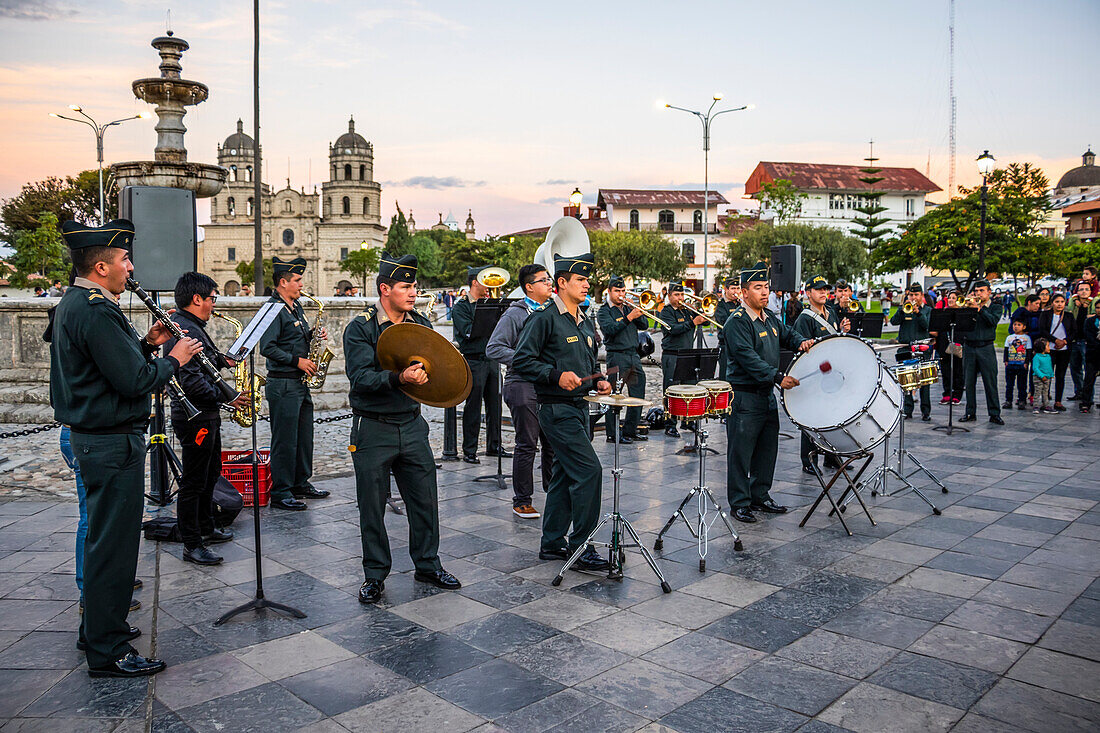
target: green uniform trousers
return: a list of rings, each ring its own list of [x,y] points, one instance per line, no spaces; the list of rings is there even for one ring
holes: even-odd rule
[[[663,382],[662,386],[664,390],[675,383],[673,376],[675,371],[676,355],[662,355],[661,359]]]
[[[931,414],[931,409],[930,386],[926,385],[919,388],[919,396],[921,412],[922,417]],[[903,413],[912,416],[914,409],[914,399],[910,390],[903,391]]]
[[[588,432],[588,409],[572,404],[539,404],[539,421],[541,430],[553,449],[554,455],[550,481],[543,512],[543,529],[541,549],[551,551],[565,547],[568,532],[568,551],[573,552],[586,541],[598,522],[602,497],[602,467],[591,444]]]
[[[350,443],[354,448],[352,453],[359,513],[364,573],[367,580],[384,580],[390,572],[392,562],[388,537],[384,522],[386,502],[390,494],[390,479],[391,471],[405,505],[409,524],[409,552],[417,571],[433,572],[442,568],[438,555],[439,533],[437,483],[434,457],[428,442],[428,424],[418,413],[413,416],[391,422],[359,416],[353,418]]]
[[[270,410],[271,440],[270,466],[272,479],[271,500],[293,499],[293,491],[311,489],[310,479],[312,475],[314,434],[313,419],[313,404],[309,388],[297,378],[267,377],[266,392]]]
[[[996,356],[995,348],[992,344],[978,347],[963,344],[963,363],[965,379],[965,415],[975,416],[977,409],[976,395],[977,375],[981,374],[987,407],[987,412],[990,417],[1001,415],[997,374],[999,366]]]
[[[718,364],[718,379],[725,381],[727,373],[727,355],[725,343],[721,329],[718,332],[719,351]]]
[[[778,449],[779,423],[776,399],[773,393],[757,394],[735,389],[732,404],[732,409],[727,421],[727,495],[731,510],[765,502],[771,498],[769,493],[773,480]]]
[[[640,358],[635,351],[622,352],[618,351],[607,352],[607,368],[618,367],[618,372],[610,377],[615,385],[619,380],[627,379],[626,392],[632,397],[641,398],[645,397],[645,376]],[[637,436],[637,427],[641,421],[641,407],[628,407],[623,414],[623,433],[627,436]],[[614,419],[610,420],[608,437],[614,437]],[[612,417],[609,412],[608,417]]]
[[[87,644],[86,654],[89,667],[100,667],[113,663],[130,652],[128,615],[137,565],[142,520],[146,446],[142,434],[93,435],[71,431],[71,446],[85,484],[88,528],[84,551],[84,610],[79,635]]]

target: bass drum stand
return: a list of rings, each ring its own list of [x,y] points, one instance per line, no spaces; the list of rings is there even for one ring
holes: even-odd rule
[[[728,513],[723,510],[705,480],[707,443],[708,434],[702,419],[696,421],[695,431],[699,441],[699,450],[694,451],[698,458],[699,473],[698,484],[690,490],[658,535],[654,543],[654,550],[659,551],[663,548],[663,536],[673,525],[677,518],[682,519],[693,537],[697,540],[699,556],[699,572],[705,572],[706,558],[709,548],[709,529],[720,517],[733,537],[735,551],[743,551],[743,545],[729,518]],[[693,498],[697,500],[697,516],[693,522],[685,513],[684,509]]]
[[[613,507],[611,512],[605,515],[585,540],[565,563],[557,575],[550,583],[554,586],[559,586],[563,580],[564,574],[579,558],[590,544],[609,548],[609,567],[607,578],[622,581],[626,549],[637,549],[643,557],[660,582],[660,587],[664,593],[671,593],[672,588],[663,575],[655,560],[642,543],[638,534],[629,522],[620,512],[620,479],[622,472],[619,463],[619,442],[618,437],[621,433],[621,418],[622,405],[613,403],[609,405],[608,417],[613,416],[616,438],[613,451],[614,460],[612,472],[613,486]],[[607,522],[611,522],[611,542],[597,542],[594,538]],[[590,396],[585,399],[594,403],[603,398]]]
[[[938,486],[943,494],[949,493],[948,488],[905,447],[905,418],[899,422],[898,435],[898,447],[891,452],[889,448],[889,435],[884,441],[883,462],[868,480],[865,486],[869,486],[872,498],[879,495],[890,497],[912,492],[930,506],[934,515],[941,515],[942,511],[932,502],[922,489],[909,481],[912,477],[922,473]],[[904,485],[891,493],[888,489],[888,479],[892,475]],[[916,468],[905,474],[905,462],[907,458]]]
[[[810,454],[815,476],[823,489],[799,524],[800,529],[806,524],[823,499],[827,499],[832,507],[828,516],[836,515],[848,536],[853,536],[844,519],[843,513],[846,505],[853,497],[857,500],[873,526],[877,525],[859,494],[858,488],[860,478],[869,466],[874,457],[872,453],[863,452],[841,457],[839,468],[833,469],[833,476],[826,482],[824,473],[818,466],[816,458],[829,455],[817,445],[815,440],[813,449]],[[838,500],[834,500],[830,493],[840,478],[844,479],[847,485]],[[864,460],[853,477],[847,469],[855,467],[855,463],[860,460]]]

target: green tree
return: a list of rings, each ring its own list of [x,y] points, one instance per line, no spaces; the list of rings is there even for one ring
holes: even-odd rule
[[[858,179],[870,187],[868,191],[859,196],[859,205],[854,210],[861,215],[853,218],[854,227],[849,231],[864,241],[866,249],[870,256],[868,260],[867,283],[873,282],[874,270],[874,251],[879,242],[889,231],[885,226],[890,220],[879,215],[888,210],[880,201],[885,192],[875,190],[874,185],[885,179],[878,175],[882,169],[873,166],[877,160],[872,152],[866,160],[869,166],[859,170],[864,174]],[[870,288],[868,288],[867,297],[870,303]]]
[[[25,184],[19,194],[0,203],[0,240],[10,246],[14,244],[18,232],[37,230],[42,212],[51,212],[58,222],[70,220],[99,225],[98,175],[96,170],[86,170],[73,177],[49,177],[41,181]],[[105,201],[108,211],[107,219],[117,218],[117,189],[112,178],[105,177]]]
[[[1074,236],[1069,236],[1065,241],[1059,252],[1055,268],[1051,273],[1069,278],[1080,277],[1082,271],[1085,266],[1095,266],[1100,265],[1100,241],[1081,242]]]
[[[40,212],[38,218],[39,224],[34,230],[21,230],[17,232],[13,248],[15,253],[7,260],[14,269],[8,277],[12,285],[19,288],[25,288],[33,284],[47,284],[55,279],[67,280],[71,266],[65,256],[65,245],[58,226],[57,217],[51,212]]]
[[[369,275],[377,273],[380,261],[380,254],[378,250],[372,247],[368,247],[349,251],[347,257],[339,263],[340,270],[360,279],[362,283],[363,292],[367,293],[367,280]]]
[[[602,286],[610,275],[619,274],[645,280],[669,281],[681,278],[685,270],[685,263],[679,245],[654,231],[597,231],[589,232],[595,264],[595,281]]]
[[[423,233],[419,233],[412,237],[410,251],[416,256],[418,263],[418,282],[421,288],[433,288],[442,285],[441,278],[444,263],[440,243],[434,238]]]
[[[99,223],[99,179],[97,169],[83,171],[74,177],[69,177],[65,180],[72,190],[71,199],[72,207],[76,214],[75,219],[91,223]],[[119,218],[118,197],[119,192],[116,179],[105,169],[103,178],[104,184],[104,203],[106,214],[103,220],[108,221]]]
[[[775,212],[775,224],[782,225],[790,223],[801,214],[803,200],[807,199],[808,195],[797,189],[789,179],[778,179],[773,182],[762,183],[760,196],[761,208]]]
[[[743,232],[728,244],[724,265],[733,271],[752,266],[756,262],[769,260],[772,245],[798,244],[802,249],[802,272],[808,278],[819,273],[831,281],[842,278],[851,279],[866,271],[868,259],[866,249],[860,240],[834,228],[800,224],[773,225],[762,223]]]
[[[397,214],[392,217],[390,226],[388,230],[385,248],[388,254],[399,256],[412,253],[413,238],[408,229],[406,218],[398,206]]]
[[[254,285],[254,263],[252,259],[246,260],[238,261],[235,267],[235,271],[240,279],[241,283],[250,286]],[[273,267],[271,258],[266,258],[263,260],[264,282],[264,288],[273,288]],[[259,291],[256,295],[263,295]]]

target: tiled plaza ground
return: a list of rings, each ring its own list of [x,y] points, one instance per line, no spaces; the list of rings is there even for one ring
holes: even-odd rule
[[[362,580],[353,480],[343,477],[320,482],[334,494],[302,513],[263,512],[267,596],[308,612],[300,622],[266,612],[212,627],[215,617],[253,596],[254,565],[250,513],[235,523],[239,541],[216,548],[228,559],[222,567],[200,568],[180,562],[180,546],[142,543],[143,609],[130,617],[145,633],[136,646],[167,660],[169,669],[149,681],[90,680],[74,644],[77,614],[72,557],[76,504],[16,501],[0,504],[0,718],[4,730],[118,731],[284,731],[631,731],[1012,731],[1096,730],[1100,723],[1100,450],[1100,418],[1072,413],[1047,417],[1011,410],[1003,429],[979,422],[973,433],[947,436],[918,421],[907,424],[909,444],[950,486],[952,494],[932,496],[945,512],[937,518],[914,496],[868,499],[878,526],[849,510],[850,538],[820,511],[804,530],[796,526],[817,493],[812,479],[798,472],[797,440],[782,440],[775,495],[796,510],[751,526],[738,525],[746,548],[740,554],[715,526],[705,575],[698,571],[696,549],[682,524],[669,534],[660,562],[675,591],[665,596],[638,554],[630,554],[624,582],[571,572],[559,589],[549,585],[559,566],[537,560],[539,524],[511,516],[509,493],[469,480],[492,469],[448,462],[439,473],[443,562],[465,585],[459,593],[443,593],[412,581],[404,517],[387,515],[395,563],[381,607],[362,607],[354,596]],[[623,508],[650,546],[659,528],[696,480],[695,459],[673,455],[680,443],[659,437],[624,449]],[[708,460],[708,482],[724,501],[724,429],[710,425],[722,454]],[[609,467],[611,447],[598,435],[595,446]]]

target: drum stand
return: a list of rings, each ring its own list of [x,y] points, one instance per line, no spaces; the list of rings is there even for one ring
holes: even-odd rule
[[[823,471],[818,467],[817,460],[818,455],[824,457],[828,454],[815,444],[810,454],[815,475],[822,488],[821,493],[815,501],[798,526],[803,528],[823,499],[827,499],[832,507],[829,516],[836,514],[849,537],[853,535],[844,520],[843,512],[844,506],[850,500],[849,493],[857,500],[872,524],[876,524],[867,507],[859,495],[857,487],[861,476],[869,466],[874,457],[872,453],[864,452],[844,457],[839,467],[835,469],[832,477],[826,482]],[[838,501],[834,500],[829,492],[842,476],[847,484]],[[849,475],[848,469],[859,459],[865,459],[854,476]]]
[[[692,535],[697,540],[699,556],[699,572],[705,572],[705,561],[708,550],[708,536],[710,528],[720,517],[735,540],[733,548],[737,551],[743,550],[743,545],[730,520],[727,512],[723,511],[711,490],[706,485],[705,477],[706,455],[706,441],[708,434],[700,419],[695,427],[700,449],[697,452],[699,468],[699,482],[685,497],[658,535],[653,548],[658,551],[663,548],[663,536],[672,526],[678,518],[682,519]],[[696,499],[698,516],[694,523],[684,512],[684,508],[694,498]]]
[[[935,516],[942,513],[921,489],[908,480],[918,474],[923,473],[940,487],[942,493],[948,493],[948,488],[909,451],[905,447],[905,422],[904,418],[899,422],[898,447],[891,453],[889,449],[889,436],[884,442],[884,463],[877,468],[866,484],[871,487],[871,496],[874,497],[880,494],[886,498],[908,492],[912,492],[930,506]],[[892,492],[888,491],[887,481],[891,474],[905,485]],[[916,468],[905,474],[905,461],[907,457]],[[896,457],[896,464],[892,462]]]
[[[712,448],[707,447],[705,439],[701,442],[699,433],[700,429],[699,423],[697,420],[694,426],[689,423],[690,428],[694,434],[694,440],[692,444],[686,445],[676,451],[675,455],[690,455],[708,451],[716,455],[720,452]]]
[[[671,588],[654,559],[642,543],[638,534],[629,522],[620,512],[620,479],[622,471],[619,465],[619,440],[615,439],[613,451],[614,461],[612,470],[613,488],[613,510],[604,516],[586,539],[569,558],[556,576],[550,583],[554,586],[559,586],[563,580],[564,574],[579,558],[590,544],[607,547],[609,551],[609,564],[608,579],[622,581],[626,549],[634,548],[639,550],[646,562],[660,581],[660,586],[664,593],[671,593]],[[622,406],[610,406],[607,416],[613,416],[616,437],[621,434],[621,416]],[[611,522],[611,541],[607,543],[594,541],[604,524]],[[628,535],[629,542],[625,541]]]

